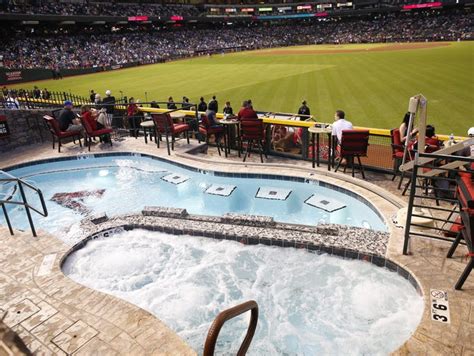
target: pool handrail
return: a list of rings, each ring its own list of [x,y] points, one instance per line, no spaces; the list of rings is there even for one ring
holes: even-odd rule
[[[257,302],[253,300],[248,301],[223,311],[219,313],[209,328],[204,347],[203,356],[213,356],[214,354],[215,347],[218,337],[220,331],[225,322],[250,310],[251,312],[251,316],[246,335],[236,355],[239,356],[244,356],[248,349],[254,336],[258,320],[258,306]]]
[[[30,210],[31,210],[44,217],[48,216],[48,213],[44,198],[41,190],[33,185],[27,182],[20,178],[14,176],[0,169],[0,175],[6,176],[8,178],[0,178],[0,182],[14,182],[16,187],[18,187],[21,197],[21,201],[12,201],[13,194],[5,198],[0,200],[0,204],[8,227],[11,235],[14,235],[13,229],[8,214],[7,210],[5,206],[7,204],[24,206],[32,233],[34,237],[37,237],[36,229],[35,229],[33,221]],[[38,194],[40,201],[42,210],[41,211],[37,209],[28,203],[25,193],[24,187],[28,188],[34,191]]]

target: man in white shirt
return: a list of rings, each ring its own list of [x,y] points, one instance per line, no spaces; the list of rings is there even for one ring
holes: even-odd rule
[[[352,130],[353,126],[351,122],[345,120],[345,115],[344,111],[338,109],[335,113],[335,121],[332,126],[332,136],[337,136],[337,140],[338,144],[340,144],[342,137],[342,131],[345,130]]]

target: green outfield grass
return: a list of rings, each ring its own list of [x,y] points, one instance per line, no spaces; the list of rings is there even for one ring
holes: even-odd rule
[[[331,121],[335,109],[344,109],[355,125],[382,128],[390,128],[398,126],[407,107],[409,97],[422,92],[428,99],[428,121],[435,125],[438,133],[464,135],[469,127],[474,125],[474,42],[461,42],[432,48],[380,51],[385,45],[307,46],[212,56],[89,75],[67,78],[60,81],[51,80],[16,86],[30,88],[35,84],[52,90],[69,91],[86,96],[91,88],[103,94],[109,88],[118,96],[120,90],[145,102],[145,91],[149,100],[166,100],[171,94],[177,102],[184,95],[196,103],[201,95],[208,101],[212,95],[216,94],[222,108],[225,100],[230,100],[234,109],[238,109],[242,100],[251,98],[257,110],[295,112],[303,98],[307,100],[312,112],[322,121]],[[339,50],[354,52],[327,53]]]

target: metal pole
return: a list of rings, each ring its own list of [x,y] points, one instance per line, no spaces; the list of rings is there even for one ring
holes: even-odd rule
[[[414,203],[415,196],[416,190],[416,182],[418,167],[418,163],[419,155],[417,152],[415,158],[415,163],[413,168],[411,180],[410,194],[409,203],[407,210],[407,217],[405,227],[405,233],[403,251],[403,255],[408,255],[408,251],[410,235],[410,228]]]
[[[9,229],[11,235],[15,235],[14,234],[8,215],[5,205],[2,202],[2,208],[5,218],[7,225]]]
[[[31,230],[34,237],[37,237],[36,230],[35,231],[33,220],[30,212],[29,207],[24,191],[21,181],[18,181],[18,185],[22,198],[25,208],[26,213],[28,218]]]

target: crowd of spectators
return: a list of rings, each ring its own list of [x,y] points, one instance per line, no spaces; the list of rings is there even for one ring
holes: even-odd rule
[[[303,44],[329,43],[333,44],[410,41],[449,41],[474,39],[473,32],[473,14],[460,11],[444,11],[437,13],[433,12],[409,14],[403,13],[380,15],[364,19],[329,19],[325,21],[313,21],[302,23],[255,24],[214,28],[195,28],[187,26],[165,29],[149,27],[143,30],[129,29],[116,32],[107,31],[88,33],[42,34],[37,32],[26,35],[22,32],[2,35],[4,41],[0,53],[3,57],[3,65],[8,68],[35,68],[64,69],[121,65],[132,63],[142,64],[159,62],[177,58],[236,50],[276,47]]]
[[[138,16],[161,17],[169,17],[174,15],[183,16],[199,16],[199,11],[195,6],[189,5],[168,4],[164,6],[160,4],[151,4],[113,3],[109,2],[105,3],[81,2],[59,2],[51,1],[35,2],[35,4],[28,4],[27,2],[19,3],[12,1],[7,1],[4,6],[0,7],[0,13],[37,14],[59,15],[68,16],[74,15],[87,16]]]

